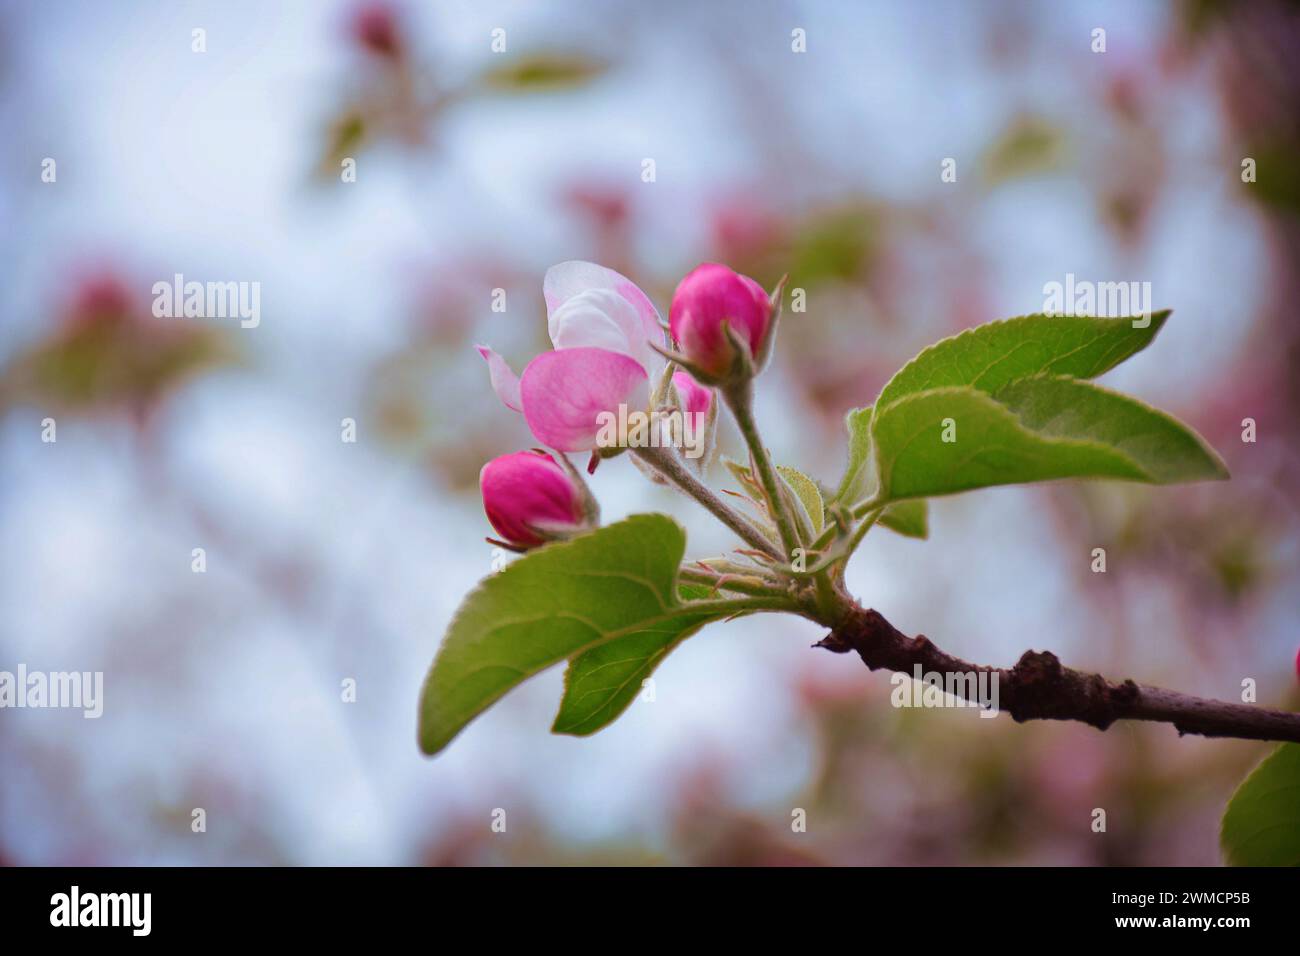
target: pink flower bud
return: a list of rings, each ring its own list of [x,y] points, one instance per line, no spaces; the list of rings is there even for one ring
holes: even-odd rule
[[[382,0],[369,0],[353,13],[350,27],[353,38],[364,50],[379,57],[394,58],[401,56],[402,46],[397,15],[394,9]]]
[[[88,272],[79,278],[66,312],[67,325],[82,327],[123,322],[136,316],[138,304],[129,284],[123,276],[107,267]]]
[[[481,470],[480,483],[485,512],[491,525],[506,542],[525,548],[539,545],[564,535],[566,530],[579,530],[585,525],[583,493],[574,480],[550,455],[539,451],[524,451],[498,457],[487,463]]]
[[[713,400],[713,390],[700,384],[686,372],[678,371],[673,374],[672,380],[684,411],[688,413],[708,414]]]
[[[722,329],[724,322],[747,344],[751,359],[761,354],[768,334],[771,309],[769,298],[757,282],[722,265],[707,263],[697,267],[680,282],[674,294],[670,308],[670,329],[684,356],[702,370],[720,378],[727,377],[735,357],[734,348]]]

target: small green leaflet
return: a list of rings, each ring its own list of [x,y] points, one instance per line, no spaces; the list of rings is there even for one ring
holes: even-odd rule
[[[739,485],[741,493],[755,500],[761,499],[762,493],[748,466],[723,456],[721,460],[723,464],[735,479]]]
[[[777,471],[794,493],[808,518],[814,534],[820,534],[824,525],[824,504],[820,489],[812,479],[793,468],[777,465]]]
[[[478,78],[480,88],[493,91],[519,93],[563,90],[584,86],[603,75],[610,68],[607,62],[581,53],[562,51],[542,51],[514,58],[506,65],[489,69]]]
[[[849,437],[848,450],[848,460],[844,474],[838,487],[831,499],[832,503],[841,502],[851,505],[865,500],[871,492],[866,486],[870,483],[870,470],[867,466],[870,458],[871,448],[870,424],[872,419],[873,406],[849,410],[845,422]]]
[[[1300,866],[1300,744],[1286,743],[1279,747],[1246,778],[1229,801],[1222,821],[1221,844],[1225,860],[1231,866]]]
[[[552,544],[532,552],[487,578],[467,596],[453,619],[423,686],[420,709],[420,748],[427,754],[437,753],[476,716],[525,679],[563,660],[576,657],[577,673],[571,677],[561,717],[569,732],[589,732],[618,714],[632,700],[615,686],[606,688],[608,703],[592,695],[595,658],[581,664],[583,654],[624,638],[652,658],[645,673],[676,643],[708,621],[736,614],[755,604],[754,599],[716,600],[684,604],[677,593],[677,569],[685,550],[685,533],[673,520],[661,515],[637,515],[566,542]],[[567,701],[576,688],[582,700]],[[666,647],[653,656],[655,641]]]
[[[885,509],[878,520],[879,524],[907,537],[926,539],[928,535],[928,523],[927,504],[924,500],[915,499],[893,503]]]
[[[945,387],[910,394],[876,415],[873,425],[881,488],[888,500],[949,494],[981,487],[1065,478],[1112,478],[1159,484],[1227,478],[1227,470],[1216,454],[1193,432],[1174,419],[1134,399],[1065,377],[1040,376],[1012,383],[994,396],[969,387]]]

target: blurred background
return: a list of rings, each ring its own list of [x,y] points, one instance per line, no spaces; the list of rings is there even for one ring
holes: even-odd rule
[[[541,281],[551,263],[588,258],[625,272],[665,309],[676,281],[700,261],[722,261],[770,286],[783,272],[809,293],[807,313],[787,315],[758,399],[765,436],[781,457],[834,484],[843,465],[843,419],[923,345],[973,324],[1042,309],[1045,282],[1149,280],[1155,305],[1176,310],[1155,345],[1105,379],[1184,418],[1223,453],[1232,482],[1170,489],[1087,483],[993,490],[932,502],[929,542],[874,532],[849,570],[850,589],[909,633],[923,632],[964,658],[1009,665],[1028,647],[1053,649],[1075,666],[1234,700],[1251,677],[1261,703],[1296,708],[1300,390],[1297,386],[1300,206],[1300,13],[1289,3],[504,2],[0,3],[0,670],[103,671],[104,716],[88,721],[76,710],[0,710],[0,861],[11,864],[772,864],[1215,864],[1219,813],[1266,744],[1182,739],[1166,726],[1019,725],[966,710],[894,709],[887,676],[817,650],[812,624],[768,616],[708,628],[658,670],[656,695],[589,740],[549,735],[562,670],[531,680],[478,720],[437,760],[422,759],[415,744],[418,688],[455,606],[492,563],[476,475],[488,457],[531,445],[522,419],[499,406],[473,343],[489,341],[519,368],[546,343]],[[688,525],[691,555],[718,553],[727,539],[697,507],[612,460],[594,478],[606,519],[662,509]],[[179,272],[189,280],[260,282],[261,321],[153,318],[151,286]],[[1095,547],[1107,549],[1107,573],[1090,571]],[[1243,158],[1257,160],[1257,182],[1242,183]],[[947,157],[957,159],[957,183],[939,180]],[[1107,832],[1092,832],[1093,808],[1107,810]]]

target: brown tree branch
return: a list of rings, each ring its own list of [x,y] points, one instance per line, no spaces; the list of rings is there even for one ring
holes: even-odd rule
[[[1064,667],[1052,652],[1027,650],[1014,667],[1007,669],[969,663],[944,652],[923,635],[911,638],[901,633],[878,612],[855,606],[829,635],[816,645],[840,654],[855,650],[871,670],[883,668],[912,675],[919,664],[924,674],[961,675],[986,672],[998,680],[998,706],[1019,722],[1037,719],[1076,720],[1105,731],[1115,720],[1137,720],[1170,723],[1182,734],[1248,739],[1300,742],[1300,713],[1201,698],[1127,680],[1116,684],[1097,674],[1091,674]],[[954,688],[973,688],[973,683],[955,682]]]

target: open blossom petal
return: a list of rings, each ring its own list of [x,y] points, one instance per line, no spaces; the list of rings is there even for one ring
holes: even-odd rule
[[[600,412],[616,412],[623,403],[631,410],[643,409],[648,401],[649,383],[646,371],[638,362],[624,354],[600,348],[566,348],[540,354],[526,368],[520,381],[524,415],[530,428],[541,443],[564,452],[588,451],[597,447],[596,438],[601,426]]]
[[[516,411],[522,412],[523,408],[520,392],[520,379],[500,355],[488,347],[480,345],[476,348],[488,364],[490,379],[493,390],[506,406]]]
[[[548,322],[552,340],[556,348],[594,347],[622,353],[638,361],[649,370],[661,361],[649,346],[640,317],[630,302],[616,292],[604,289],[593,289],[571,297],[551,313]]]
[[[548,325],[555,348],[592,346],[610,348],[603,341],[581,340],[581,329],[597,327],[591,323],[594,312],[604,312],[609,323],[620,329],[626,337],[628,347],[615,349],[640,360],[647,370],[653,370],[659,363],[658,356],[645,343],[663,344],[664,339],[660,316],[651,301],[635,283],[613,270],[590,262],[569,261],[550,267],[545,277],[543,290],[548,312]],[[574,312],[583,317],[575,325],[577,331],[564,328],[574,321]],[[584,300],[581,305],[565,308],[571,301],[581,296]],[[632,306],[631,314],[622,308],[622,302]],[[598,293],[613,293],[620,301]]]

